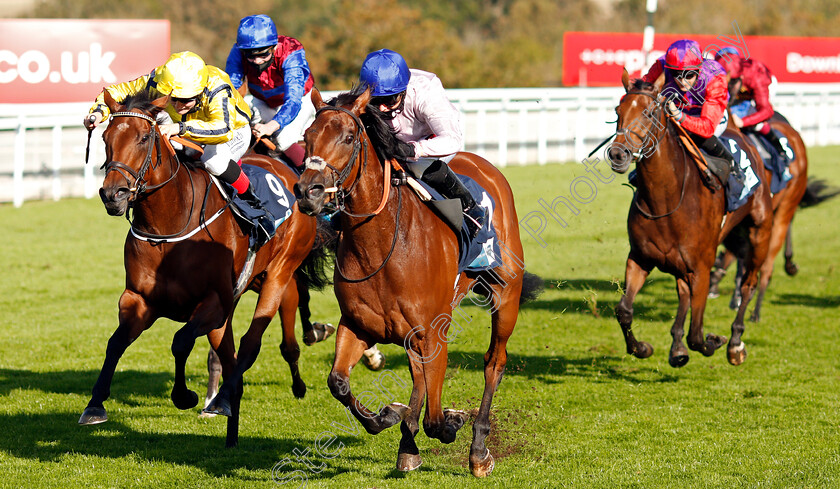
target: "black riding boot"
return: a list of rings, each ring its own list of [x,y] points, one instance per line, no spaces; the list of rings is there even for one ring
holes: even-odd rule
[[[425,182],[447,199],[458,198],[461,202],[469,233],[471,238],[475,238],[479,231],[484,225],[486,216],[483,208],[477,204],[463,183],[451,169],[442,160],[435,160],[424,173],[422,179]]]
[[[709,170],[720,179],[724,186],[727,184],[729,174],[735,172],[735,164],[733,156],[716,135],[703,140],[695,140],[699,147],[709,155],[708,162]]]
[[[790,164],[790,159],[785,149],[782,145],[778,137],[772,129],[766,134],[762,136],[770,142],[779,154],[783,160],[785,164]]]
[[[234,160],[230,160],[226,169],[223,173],[219,175],[219,179],[232,186],[239,178],[242,173],[240,166]],[[252,186],[249,181],[249,186],[247,190],[239,195],[241,199],[247,203],[256,210],[260,210],[265,211],[263,205],[259,199],[255,194]]]

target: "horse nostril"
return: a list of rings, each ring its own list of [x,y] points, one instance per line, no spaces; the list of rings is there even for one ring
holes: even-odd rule
[[[297,200],[301,200],[303,196],[299,183],[296,182],[293,186],[293,192]]]
[[[320,184],[312,184],[307,190],[307,197],[311,199],[316,199],[320,198],[324,195],[325,191],[325,187]]]

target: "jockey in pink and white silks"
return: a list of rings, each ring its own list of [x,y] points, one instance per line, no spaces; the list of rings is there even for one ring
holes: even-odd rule
[[[441,81],[435,74],[417,69],[410,69],[401,55],[388,49],[381,49],[367,55],[360,72],[360,84],[372,88],[372,98],[369,105],[381,112],[398,139],[406,144],[403,149],[407,169],[447,199],[460,199],[470,235],[474,237],[484,224],[486,217],[483,208],[477,204],[465,186],[447,164],[463,146],[463,136],[460,123],[460,113],[447,97]]]

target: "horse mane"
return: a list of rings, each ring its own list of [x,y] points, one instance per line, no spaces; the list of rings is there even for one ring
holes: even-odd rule
[[[154,117],[163,109],[157,106],[152,103],[155,98],[149,90],[143,90],[135,94],[127,95],[120,103],[124,106],[124,110],[128,111],[132,109],[137,109],[148,113]]]
[[[653,83],[647,82],[640,78],[634,80],[632,88],[634,90],[647,91],[652,92],[656,89]]]
[[[365,130],[380,160],[384,162],[394,158],[403,159],[398,148],[400,143],[396,136],[396,132],[387,124],[385,115],[381,113],[378,108],[368,103],[364,113],[360,115],[360,119],[365,126]],[[351,105],[366,89],[365,85],[358,84],[349,91],[341,93],[337,96],[327,102],[330,106],[342,106]]]

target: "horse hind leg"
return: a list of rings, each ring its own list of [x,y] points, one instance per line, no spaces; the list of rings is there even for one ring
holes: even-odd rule
[[[709,298],[713,299],[719,297],[719,285],[726,274],[728,268],[735,258],[733,254],[724,248],[717,256],[714,264],[710,282]]]
[[[736,366],[743,363],[747,355],[746,350],[741,338],[745,328],[744,319],[749,302],[755,290],[760,269],[766,262],[768,256],[770,225],[767,221],[763,224],[750,230],[750,248],[744,261],[745,265],[743,282],[740,289],[742,300],[734,321],[732,325],[732,335],[728,347],[727,352],[729,363]]]
[[[625,291],[615,309],[615,314],[623,333],[625,340],[627,353],[635,356],[638,358],[647,358],[651,356],[653,352],[653,348],[649,343],[642,341],[637,341],[631,328],[633,317],[633,303],[636,296],[643,285],[651,269],[646,269],[641,266],[630,256],[628,256],[625,273]]]
[[[422,463],[418,448],[415,441],[415,437],[419,431],[419,417],[423,406],[423,402],[426,395],[426,389],[423,371],[423,365],[409,352],[409,366],[413,382],[413,386],[409,404],[409,411],[403,420],[400,427],[401,435],[396,468],[404,473],[419,468]]]
[[[691,314],[691,319],[688,337],[688,345],[689,349],[700,352],[705,356],[711,356],[718,349],[726,343],[727,337],[709,333],[704,336],[703,323],[704,314],[707,300],[710,277],[710,264],[706,264],[705,266],[701,267],[688,277],[688,282],[691,292],[690,304]]]
[[[284,296],[279,309],[279,313],[283,334],[283,339],[280,345],[281,354],[289,365],[292,381],[292,391],[294,396],[299,399],[304,397],[306,392],[306,385],[300,374],[298,363],[300,355],[300,348],[295,336],[295,313],[297,309],[299,296],[297,287],[287,286]]]
[[[793,261],[793,253],[792,230],[792,219],[790,225],[786,234],[785,249],[784,255],[785,261],[784,267],[786,274],[790,276],[794,276],[798,273],[799,269],[798,265]]]

